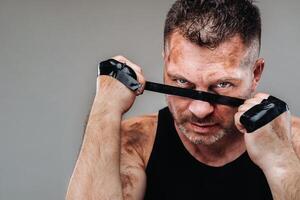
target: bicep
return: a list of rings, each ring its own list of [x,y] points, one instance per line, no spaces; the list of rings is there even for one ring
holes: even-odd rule
[[[144,193],[146,186],[146,177],[144,160],[140,153],[139,153],[137,149],[139,149],[140,150],[136,144],[137,143],[129,142],[127,141],[131,141],[127,138],[122,138],[121,153],[120,174],[122,186],[124,200],[142,200],[144,195]]]
[[[124,200],[142,200],[144,196],[146,185],[146,175],[144,169],[138,166],[121,166],[120,175],[121,173],[121,178],[123,193]]]
[[[155,134],[156,128],[156,116],[141,117],[129,120],[122,123],[121,130],[121,161],[120,170],[123,193],[124,200],[141,200],[143,199],[146,187],[146,172],[145,172],[147,161],[149,157],[151,152]]]

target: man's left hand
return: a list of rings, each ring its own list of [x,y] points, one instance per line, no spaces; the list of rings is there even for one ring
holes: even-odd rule
[[[249,134],[240,122],[240,117],[248,110],[254,106],[258,104],[263,100],[268,98],[269,94],[259,93],[253,97],[245,101],[245,103],[238,108],[238,111],[235,115],[235,123],[240,132],[244,134],[245,143],[247,151],[250,157],[257,165],[263,169],[269,169],[278,166],[282,166],[288,163],[288,157],[296,155],[293,149],[291,141],[291,119],[290,112],[286,111],[264,126]]]

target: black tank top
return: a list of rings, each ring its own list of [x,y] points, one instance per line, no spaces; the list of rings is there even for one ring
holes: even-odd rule
[[[152,152],[146,169],[147,179],[147,187],[144,200],[224,200],[267,200],[272,199],[271,192],[263,172],[250,159],[247,153],[242,154],[238,159],[221,167],[211,167],[196,160],[184,147],[176,131],[171,113],[167,107],[159,111],[157,132]]]

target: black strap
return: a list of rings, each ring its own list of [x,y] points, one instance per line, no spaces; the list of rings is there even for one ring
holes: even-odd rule
[[[258,129],[262,127],[270,122],[281,114],[288,110],[288,108],[287,104],[283,101],[275,97],[269,95],[268,99],[264,99],[261,103],[254,106],[243,114],[240,118],[240,121],[243,125],[247,131],[249,133],[253,132]]]
[[[133,69],[132,69],[129,67],[124,63],[122,63],[113,59],[109,59],[100,63],[99,66],[98,76],[101,75],[107,75],[112,77],[118,80],[126,86],[133,91],[135,91],[142,85],[137,81],[137,77],[136,74]]]
[[[243,99],[221,95],[219,95],[202,91],[195,90],[177,87],[156,83],[150,82],[146,82],[145,89],[150,91],[162,93],[171,95],[175,95],[189,98],[197,100],[205,101],[214,104],[221,104],[230,106],[235,107],[239,106],[243,104],[245,100]]]
[[[197,100],[205,101],[214,104],[221,104],[230,106],[235,107],[242,105],[244,102],[244,100],[238,98],[220,95],[215,94],[202,91],[195,90],[177,87],[162,84],[151,82],[146,82],[145,86],[145,90],[172,95],[175,95],[189,98]],[[104,61],[99,64],[99,70],[98,75],[107,75],[111,76],[115,78],[121,82],[126,86],[133,91],[135,91],[141,86],[137,80],[137,76],[133,70],[125,64],[120,62],[113,59],[108,60]]]
[[[258,129],[266,124],[270,122],[282,113],[288,110],[287,104],[279,99],[271,96],[267,99],[263,100],[260,104],[256,105],[247,111],[241,116],[240,121],[246,129],[248,133],[252,132]],[[202,91],[176,87],[157,83],[150,82],[146,82],[145,89],[150,91],[172,95],[175,95],[208,102],[214,104],[220,104],[227,105],[233,107],[237,107],[243,104],[245,100],[243,99],[215,94]],[[125,64],[120,62],[113,59],[109,59],[100,63],[98,75],[107,75],[111,76],[115,78],[121,82],[126,86],[133,91],[136,91],[142,85],[137,81],[137,77],[133,69]]]

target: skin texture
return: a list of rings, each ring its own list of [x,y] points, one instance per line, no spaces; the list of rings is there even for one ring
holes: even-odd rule
[[[291,117],[289,112],[284,113],[265,126],[250,134],[245,133],[243,126],[239,122],[239,118],[244,112],[268,97],[268,94],[259,93],[254,95],[255,90],[259,82],[264,66],[264,59],[257,59],[251,62],[245,62],[247,50],[237,35],[215,49],[211,50],[197,46],[186,40],[179,33],[174,33],[169,39],[164,52],[164,80],[166,84],[195,89],[236,97],[249,98],[240,108],[233,108],[221,105],[212,105],[206,102],[197,101],[186,98],[171,96],[166,97],[169,107],[175,118],[175,126],[181,140],[186,148],[198,161],[211,166],[222,166],[234,160],[247,150],[253,162],[261,168],[266,176],[272,192],[274,199],[293,200],[300,196],[300,153],[300,118]],[[122,116],[132,105],[137,95],[113,78],[106,76],[99,76],[97,80],[97,91],[89,118],[83,143],[69,186],[66,199],[127,199],[143,199],[144,192],[146,187],[146,176],[145,171],[152,149],[155,137],[157,124],[157,114],[138,117],[122,121]],[[139,82],[144,84],[145,80],[140,67],[122,56],[118,56],[113,58],[125,63],[136,71]],[[244,63],[249,63],[248,67],[240,66]],[[139,93],[142,93],[143,87]]]
[[[300,161],[300,118],[292,117],[291,123],[292,121],[292,127],[291,140],[293,148],[297,155]]]
[[[251,67],[240,67],[246,51],[239,37],[235,37],[221,45],[213,51],[206,48],[201,48],[185,39],[178,33],[174,33],[169,41],[164,58],[165,63],[164,78],[166,84],[216,93],[218,94],[243,98],[248,98],[255,89],[252,85],[254,82],[251,75]],[[245,148],[241,141],[243,140],[235,126],[234,122],[234,118],[237,108],[221,105],[213,105],[207,102],[200,101],[174,96],[167,96],[168,105],[175,119],[175,126],[184,145],[194,157],[200,161],[213,166],[221,166],[235,159],[245,151]],[[259,81],[260,73],[255,80]],[[258,65],[257,68],[264,66]]]
[[[123,137],[121,145],[121,178],[123,189],[123,193],[124,199],[142,199],[145,188],[145,183],[146,179],[145,175],[145,171],[150,155],[154,141],[155,137],[154,138],[157,125],[157,115],[155,114],[134,118],[127,120],[123,121],[122,126],[121,133],[121,137]],[[143,176],[143,183],[141,183],[139,175]],[[135,194],[132,193],[136,190]],[[135,172],[139,171],[139,174]]]

